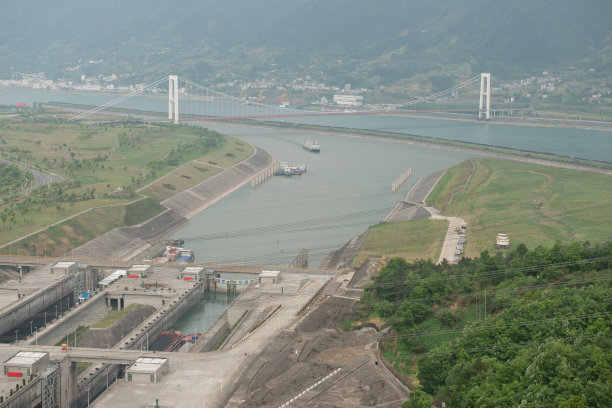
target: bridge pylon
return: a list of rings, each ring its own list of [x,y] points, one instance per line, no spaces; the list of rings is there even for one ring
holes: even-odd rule
[[[168,100],[169,103],[168,108],[168,119],[171,120],[173,119],[175,124],[179,123],[178,98],[178,75],[169,75],[169,79]]]
[[[490,87],[491,73],[481,73],[480,94],[479,108],[478,117],[480,119],[484,117],[486,119],[490,119]]]

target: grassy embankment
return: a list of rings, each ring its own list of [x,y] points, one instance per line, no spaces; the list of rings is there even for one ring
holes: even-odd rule
[[[468,224],[465,256],[474,257],[484,250],[495,251],[495,237],[501,232],[508,234],[512,246],[522,242],[531,248],[541,245],[551,245],[556,241],[567,242],[588,240],[594,243],[604,242],[611,238],[609,226],[612,222],[612,196],[609,188],[611,177],[606,175],[495,159],[476,159],[459,164],[449,169],[426,200],[428,204],[437,208],[445,215],[465,218]],[[473,171],[473,176],[466,185]]]
[[[369,257],[382,257],[384,261],[391,258],[400,257],[410,261],[420,259],[432,259],[436,260],[441,249],[448,225],[446,220],[414,220],[390,223],[382,223],[368,228],[367,238],[353,261],[353,266],[357,268],[363,264]]]
[[[181,167],[165,175],[141,190],[139,190],[139,193],[152,198],[158,201],[162,201],[200,182],[218,174],[224,170],[249,157],[253,152],[253,147],[250,145],[237,139],[226,137],[227,141],[224,149],[206,156],[192,160]]]
[[[512,244],[524,243],[529,247],[540,245],[551,245],[556,241],[567,242],[589,240],[595,243],[610,239],[609,226],[612,222],[612,197],[609,191],[610,176],[581,171],[542,166],[498,159],[476,159],[463,162],[448,170],[426,200],[428,205],[438,208],[443,215],[462,217],[468,222],[467,239],[465,255],[473,258],[485,250],[496,251],[495,240],[498,233],[503,232],[509,235]],[[433,220],[420,220],[376,225],[370,228],[367,239],[354,261],[354,266],[359,267],[370,256],[382,256],[386,258],[401,257],[409,261],[420,259],[437,259],[446,231],[446,222]]]
[[[65,181],[47,188],[42,188],[25,198],[14,195],[0,205],[0,214],[5,213],[0,226],[0,245],[31,233],[36,234],[1,249],[0,253],[9,254],[60,256],[67,251],[113,228],[137,224],[163,211],[160,201],[189,187],[252,155],[252,147],[241,142],[201,128],[187,126],[126,124],[117,123],[87,126],[79,124],[58,122],[47,119],[34,122],[23,122],[16,119],[0,122],[3,157],[49,170],[64,177]]]

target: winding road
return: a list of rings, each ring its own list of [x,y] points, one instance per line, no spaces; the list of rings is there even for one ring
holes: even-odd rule
[[[55,182],[59,182],[63,181],[63,177],[49,172],[43,172],[33,168],[1,158],[0,157],[0,162],[16,165],[20,171],[33,173],[35,180],[34,185],[27,188],[21,192],[21,196],[25,196],[31,193],[35,189],[44,185],[49,185]]]

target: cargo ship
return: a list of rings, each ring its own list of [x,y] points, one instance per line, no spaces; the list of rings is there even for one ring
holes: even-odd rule
[[[306,139],[303,144],[303,148],[307,150],[312,152],[319,153],[320,151],[320,145],[318,141],[310,139]]]
[[[161,333],[153,343],[149,346],[149,350],[156,351],[171,351],[176,348],[179,344],[182,338],[180,331],[169,330]]]
[[[179,350],[183,346],[187,343],[195,343],[201,335],[199,333],[184,335],[179,331],[172,330],[168,330],[161,333],[154,342],[150,345],[149,350],[156,351],[162,351],[171,352]]]
[[[165,243],[164,250],[155,257],[152,261],[165,263],[165,262],[188,263],[194,263],[195,255],[193,250],[182,248],[184,247],[179,246],[185,242],[181,239],[170,241]]]
[[[200,333],[195,333],[193,334],[183,335],[178,345],[173,351],[177,351],[187,344],[194,345],[201,335]]]

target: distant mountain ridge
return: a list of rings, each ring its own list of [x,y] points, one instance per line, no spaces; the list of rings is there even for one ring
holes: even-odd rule
[[[488,0],[468,0],[460,2],[449,0],[422,1],[410,0],[257,0],[192,1],[146,0],[122,1],[66,0],[58,2],[34,0],[27,2],[7,2],[0,16],[0,79],[14,72],[45,71],[50,77],[105,74],[130,75],[132,79],[152,79],[173,72],[203,81],[225,78],[255,78],[267,75],[306,76],[341,85],[348,82],[368,86],[405,85],[418,76],[436,73],[444,77],[466,77],[482,71],[493,71],[506,78],[516,77],[549,69],[561,69],[574,66],[608,74],[612,73],[612,3],[608,0],[512,0],[503,2]],[[88,60],[104,60],[91,65]]]

